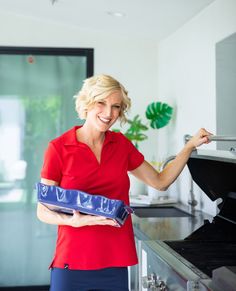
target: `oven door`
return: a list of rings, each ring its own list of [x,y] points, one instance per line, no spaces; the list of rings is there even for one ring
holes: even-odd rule
[[[140,241],[140,247],[138,248],[139,258],[139,291],[154,290],[167,291],[185,291],[183,290],[193,291],[202,290],[200,291],[212,290],[200,284],[200,280],[210,280],[210,278],[180,256],[163,242],[159,241]]]

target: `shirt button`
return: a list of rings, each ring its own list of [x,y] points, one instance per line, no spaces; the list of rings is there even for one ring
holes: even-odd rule
[[[64,269],[68,269],[69,267],[69,265],[68,264],[64,264]]]

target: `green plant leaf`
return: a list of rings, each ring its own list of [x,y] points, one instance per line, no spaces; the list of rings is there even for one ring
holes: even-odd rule
[[[139,115],[137,115],[132,119],[130,119],[127,121],[130,126],[129,127],[124,134],[129,140],[133,142],[136,147],[138,148],[138,143],[148,138],[143,132],[148,130],[148,127],[144,124],[143,124]],[[117,132],[121,132],[120,131],[119,129],[113,129],[113,131]]]
[[[122,130],[118,129],[115,129],[115,128],[111,130],[114,132],[120,132]]]
[[[150,126],[154,129],[158,129],[163,127],[167,125],[172,117],[173,112],[173,108],[166,103],[158,102],[152,102],[152,103],[148,105],[145,113],[148,120],[149,118],[150,122]]]

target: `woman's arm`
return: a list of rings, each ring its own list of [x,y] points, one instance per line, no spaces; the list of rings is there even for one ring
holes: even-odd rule
[[[79,213],[81,212],[75,211],[74,211],[73,215],[68,215],[54,211],[51,210],[47,208],[47,207],[40,203],[38,203],[37,208],[37,216],[41,221],[49,224],[60,225],[66,225],[76,227],[78,227],[96,225],[105,225],[116,226],[116,222],[110,219],[101,216],[85,215]],[[56,186],[59,184],[55,181],[42,178],[41,182],[47,185],[51,185]]]
[[[160,173],[153,168],[146,160],[137,168],[131,172],[134,176],[141,180],[148,185],[159,190],[164,191],[174,182],[181,172],[186,164],[193,150],[204,143],[209,143],[208,137],[210,133],[204,129],[200,129],[197,134],[190,139],[185,145],[184,147],[172,162]]]

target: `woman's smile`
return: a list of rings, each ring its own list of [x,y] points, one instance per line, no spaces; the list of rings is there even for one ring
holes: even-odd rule
[[[106,118],[98,116],[99,120],[108,125],[112,119],[110,118]]]

